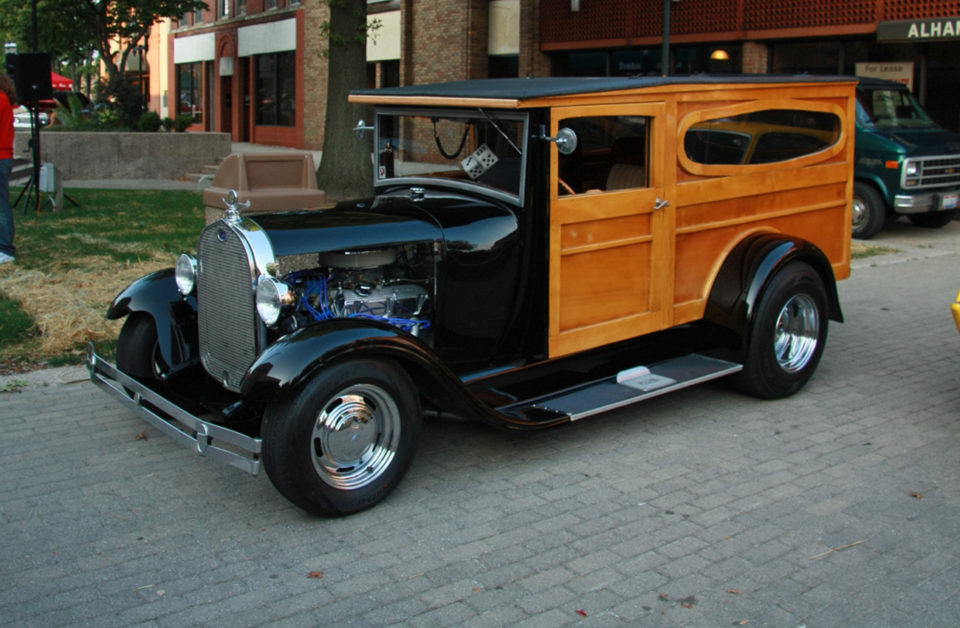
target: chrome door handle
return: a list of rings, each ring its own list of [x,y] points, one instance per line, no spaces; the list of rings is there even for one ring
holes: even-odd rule
[[[654,211],[661,210],[670,205],[670,201],[657,197],[655,201]]]

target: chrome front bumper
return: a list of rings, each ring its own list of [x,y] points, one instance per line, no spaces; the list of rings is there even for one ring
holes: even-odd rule
[[[145,421],[182,445],[191,448],[199,455],[234,466],[256,476],[260,469],[261,440],[201,419],[173,403],[158,393],[125,374],[96,354],[95,347],[91,341],[88,350],[87,366],[92,381],[127,406],[137,411]]]
[[[920,192],[913,194],[902,194],[894,196],[894,212],[898,214],[910,214],[952,210],[960,207],[957,190],[935,192]]]

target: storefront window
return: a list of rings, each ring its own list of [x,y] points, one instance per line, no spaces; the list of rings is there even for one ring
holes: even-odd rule
[[[294,126],[296,115],[296,74],[295,51],[256,56],[256,125]]]
[[[176,65],[177,73],[178,115],[187,114],[191,115],[194,121],[199,123],[203,121],[202,61],[193,63],[181,64]]]

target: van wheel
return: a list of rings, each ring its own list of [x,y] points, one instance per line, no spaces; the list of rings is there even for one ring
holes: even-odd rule
[[[405,473],[413,457],[419,437],[421,421],[419,402],[412,382],[404,371],[387,362],[371,360],[349,360],[322,370],[289,400],[269,405],[264,415],[262,427],[263,461],[267,474],[278,491],[292,502],[309,513],[324,516],[341,516],[357,512],[378,503],[390,493]]]
[[[828,323],[825,288],[819,275],[807,263],[791,262],[776,274],[769,282],[760,300],[747,337],[747,350],[743,371],[735,376],[734,383],[743,391],[760,398],[775,399],[790,396],[799,390],[809,379],[817,367],[826,342]]]
[[[913,225],[921,227],[934,229],[943,227],[950,223],[956,216],[958,210],[949,210],[947,211],[941,211],[918,214],[912,214],[908,215],[908,219]]]
[[[886,220],[886,211],[883,199],[878,191],[867,183],[857,182],[854,186],[854,190],[852,206],[852,237],[859,239],[869,239],[876,235],[884,227]]]

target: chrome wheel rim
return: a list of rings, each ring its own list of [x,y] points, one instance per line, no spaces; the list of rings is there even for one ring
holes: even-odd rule
[[[377,480],[391,464],[397,452],[401,430],[399,409],[391,396],[381,388],[370,384],[361,383],[350,386],[333,396],[320,411],[315,421],[311,437],[310,452],[314,468],[322,480],[332,487],[344,490],[359,489]]]
[[[813,298],[806,294],[798,294],[791,297],[784,305],[778,317],[774,333],[774,350],[778,364],[786,372],[794,373],[802,370],[809,364],[817,349],[820,324],[818,308]]]
[[[853,228],[856,229],[863,226],[866,221],[867,215],[867,210],[866,205],[862,199],[856,196],[853,198],[852,209],[853,216],[852,221]]]

